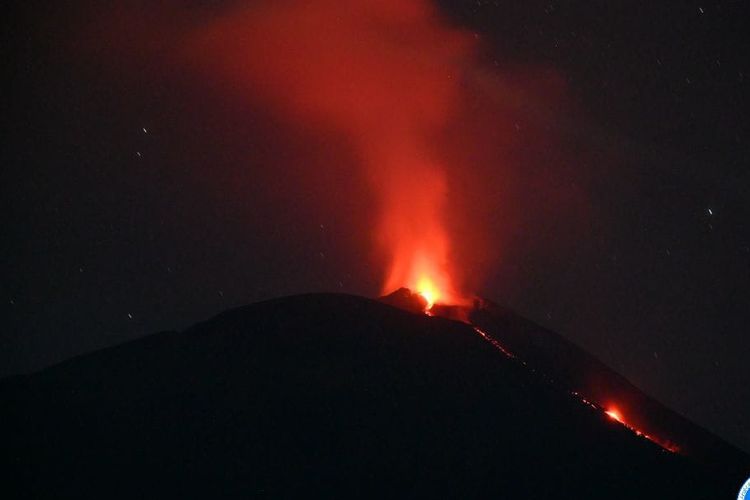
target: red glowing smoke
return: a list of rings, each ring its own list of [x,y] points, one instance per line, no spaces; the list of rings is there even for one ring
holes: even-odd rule
[[[353,2],[318,0],[270,2],[258,7],[231,10],[193,35],[188,54],[230,81],[242,83],[246,91],[260,94],[288,117],[308,125],[312,123],[344,133],[357,152],[379,203],[374,241],[390,262],[382,290],[391,291],[404,285],[422,293],[429,302],[460,300],[452,278],[450,237],[444,220],[449,187],[444,163],[434,144],[443,128],[461,105],[460,85],[466,68],[472,65],[473,37],[443,24],[434,8],[425,0],[368,0]]]
[[[218,189],[224,197],[245,196],[246,183],[267,184],[262,176],[293,177],[277,189],[296,202],[301,198],[311,217],[318,217],[333,205],[353,213],[341,218],[349,233],[371,235],[366,248],[360,240],[346,245],[369,281],[368,265],[374,262],[381,273],[382,293],[404,286],[420,292],[428,302],[462,303],[467,290],[479,290],[499,267],[503,270],[492,281],[509,295],[527,289],[515,271],[534,267],[514,265],[525,258],[537,263],[544,253],[564,262],[565,245],[578,240],[584,224],[568,224],[571,214],[579,223],[583,212],[577,180],[579,166],[555,142],[561,131],[576,130],[564,107],[565,81],[552,67],[497,61],[498,54],[479,46],[478,37],[449,24],[430,0],[359,0],[351,3],[328,0],[284,0],[247,3],[231,2],[225,7],[197,7],[174,1],[152,5],[124,0],[108,6],[83,30],[77,50],[97,53],[100,58],[129,68],[118,73],[118,77],[150,80],[167,72],[170,86],[195,86],[229,100],[250,121],[256,120],[258,108],[280,120],[291,132],[309,133],[336,150],[326,159],[330,165],[303,155],[264,162],[271,172],[253,170],[240,182]],[[335,189],[343,165],[357,168],[350,173],[356,188]],[[289,207],[274,200],[267,212],[289,211]],[[373,199],[363,199],[359,179],[367,184]],[[207,168],[201,181],[216,182],[217,175]],[[575,140],[566,150],[581,150]]]

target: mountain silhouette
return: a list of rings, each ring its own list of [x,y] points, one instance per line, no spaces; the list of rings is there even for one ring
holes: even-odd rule
[[[341,294],[312,294],[276,299],[231,310],[181,332],[163,332],[75,358],[33,374],[11,377],[1,382],[3,456],[8,498],[213,498],[303,496],[353,497],[393,495],[401,497],[592,498],[732,498],[744,478],[747,456],[685,420],[676,436],[698,436],[692,441],[718,447],[721,461],[705,460],[705,453],[669,452],[571,394],[578,368],[608,380],[616,375],[593,358],[571,349],[526,346],[518,339],[502,353],[503,339],[522,338],[524,330],[541,339],[538,327],[490,304],[468,311],[475,326],[451,319],[407,311],[379,301]],[[648,413],[669,415],[654,419],[666,426],[675,415],[648,398]]]

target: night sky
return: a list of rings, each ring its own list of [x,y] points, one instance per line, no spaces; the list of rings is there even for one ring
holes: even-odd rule
[[[473,213],[471,228],[490,249],[463,268],[473,292],[509,307],[583,346],[654,397],[735,444],[750,451],[750,386],[748,376],[750,299],[750,125],[746,112],[750,78],[750,12],[743,2],[564,2],[442,1],[439,6],[446,22],[476,38],[481,67],[499,75],[485,85],[506,88],[492,112],[480,100],[452,125],[456,144],[471,135],[479,146],[448,156],[464,167],[449,171],[449,191]],[[191,65],[171,64],[165,30],[164,12],[185,12],[175,24],[200,24],[238,2],[116,2],[104,12],[97,2],[19,2],[3,19],[3,57],[10,69],[3,101],[1,294],[0,375],[28,372],[69,357],[160,330],[183,328],[233,306],[295,293],[333,291],[375,296],[381,292],[384,265],[371,255],[372,194],[357,172],[358,157],[346,140],[324,128],[294,123],[254,96],[242,99],[220,79],[198,77]],[[453,241],[458,253],[477,239],[468,234]],[[488,146],[500,137],[515,145],[501,153]],[[527,93],[512,105],[503,100],[520,89]],[[466,92],[472,95],[487,82],[479,77]]]

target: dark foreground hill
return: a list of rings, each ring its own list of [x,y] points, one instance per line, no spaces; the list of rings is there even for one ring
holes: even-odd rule
[[[346,295],[308,295],[275,300],[232,310],[183,332],[165,332],[77,358],[29,376],[14,377],[1,383],[3,466],[9,479],[2,488],[13,497],[96,498],[154,498],[278,496],[410,496],[526,498],[733,498],[742,479],[663,449],[560,390],[512,359],[505,357],[467,324],[414,314],[371,300]]]

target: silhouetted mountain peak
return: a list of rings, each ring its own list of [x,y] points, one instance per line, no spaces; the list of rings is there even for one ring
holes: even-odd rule
[[[723,472],[682,455],[671,453],[637,435],[596,408],[584,404],[525,364],[521,358],[504,356],[470,324],[400,310],[382,302],[347,295],[315,294],[272,300],[228,311],[183,332],[166,332],[79,357],[31,375],[9,379],[0,384],[0,396],[8,408],[2,426],[11,489],[18,489],[19,496],[56,498],[107,497],[368,496],[442,496],[524,498],[559,496],[582,498],[722,498],[737,492],[738,474]]]
[[[412,292],[409,288],[402,287],[391,293],[381,297],[378,299],[382,302],[407,311],[415,313],[423,313],[428,306],[428,302],[422,295]]]

